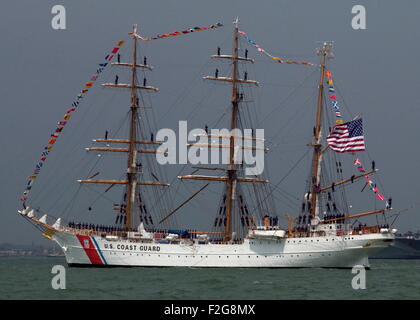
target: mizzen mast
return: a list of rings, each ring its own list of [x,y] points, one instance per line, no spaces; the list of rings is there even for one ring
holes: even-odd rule
[[[318,194],[320,191],[321,158],[322,156],[321,131],[322,127],[321,126],[322,112],[325,70],[326,58],[332,47],[326,42],[324,42],[322,48],[320,48],[318,53],[321,57],[320,77],[319,82],[319,90],[318,95],[317,106],[316,121],[314,129],[314,140],[309,144],[314,148],[313,155],[312,167],[311,180],[311,208],[310,213],[312,218],[318,215]]]

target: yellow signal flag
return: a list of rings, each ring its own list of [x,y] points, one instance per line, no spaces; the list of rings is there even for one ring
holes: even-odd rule
[[[53,235],[57,233],[57,231],[49,228],[46,228],[44,231],[43,236],[46,237],[46,238],[51,240]]]

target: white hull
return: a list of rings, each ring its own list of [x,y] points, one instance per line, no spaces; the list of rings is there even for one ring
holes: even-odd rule
[[[90,266],[130,266],[153,267],[241,267],[278,268],[285,267],[290,268],[313,267],[338,268],[351,268],[356,265],[362,265],[369,268],[368,257],[391,244],[395,236],[389,233],[379,233],[358,235],[313,237],[307,238],[289,238],[264,240],[258,239],[246,239],[240,244],[198,244],[191,241],[176,244],[127,240],[117,240],[111,241],[97,235],[85,236],[62,231],[54,234],[52,238],[62,247],[69,265]]]

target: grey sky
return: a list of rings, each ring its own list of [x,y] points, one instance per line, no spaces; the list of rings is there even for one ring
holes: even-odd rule
[[[30,243],[42,241],[39,233],[15,213],[20,206],[19,197],[39,155],[52,130],[82,86],[94,72],[97,65],[118,40],[129,40],[127,35],[133,23],[139,24],[139,33],[148,36],[221,22],[226,26],[221,29],[155,41],[144,46],[155,69],[150,82],[161,90],[153,99],[159,126],[174,127],[177,120],[183,120],[193,111],[200,94],[207,91],[201,77],[213,71],[217,64],[208,60],[219,44],[226,51],[230,49],[232,20],[239,15],[242,29],[266,50],[281,57],[318,62],[315,49],[321,40],[334,40],[334,53],[336,57],[331,63],[335,82],[345,103],[354,115],[363,113],[368,150],[381,172],[380,179],[385,188],[384,193],[394,198],[395,213],[418,202],[420,174],[417,169],[420,162],[418,123],[420,116],[419,102],[420,48],[420,2],[380,0],[372,1],[265,1],[178,0],[173,1],[20,1],[2,0],[0,6],[0,27],[2,38],[0,66],[1,74],[0,94],[1,98],[0,142],[1,150],[0,242]],[[309,94],[315,92],[317,76],[310,67],[294,66],[276,64],[250,47],[249,53],[258,61],[252,68],[252,77],[262,82],[261,88],[254,91],[259,100],[259,118],[269,137],[276,133],[277,126],[290,118],[303,128],[290,127],[297,135],[289,136],[287,131],[276,137],[283,148],[274,150],[269,169],[273,183],[277,182],[303,153],[305,144],[310,141],[311,130],[310,123],[293,118],[294,110],[289,107],[276,111],[275,107],[307,77],[302,100],[289,102],[300,108]],[[56,4],[63,4],[67,11],[67,30],[61,31],[51,29],[51,7]],[[351,7],[356,4],[365,5],[367,12],[367,29],[356,31],[351,28]],[[416,207],[399,218],[396,227],[403,231],[420,229],[420,218]],[[219,110],[203,109],[191,119],[191,127],[203,126],[205,120]],[[300,177],[288,181],[285,187],[297,194],[303,191],[304,182]],[[93,96],[100,102],[109,94],[97,86],[88,104],[94,104]],[[299,118],[310,119],[315,109],[315,95],[308,105],[308,111]],[[177,103],[189,86],[194,86],[197,92]],[[106,78],[112,79],[116,72],[107,70]],[[217,102],[228,100],[229,96],[219,96]],[[123,100],[116,98],[116,107]],[[128,44],[123,53],[128,53]],[[63,161],[62,166],[71,165]]]

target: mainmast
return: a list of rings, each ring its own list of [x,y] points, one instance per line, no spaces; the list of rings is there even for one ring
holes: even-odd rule
[[[226,242],[232,240],[232,225],[236,187],[237,182],[264,183],[268,181],[254,178],[237,177],[237,164],[235,164],[235,153],[237,148],[235,146],[235,140],[242,137],[235,137],[234,133],[238,126],[239,103],[241,102],[238,90],[238,83],[258,85],[256,81],[252,80],[248,80],[246,76],[243,79],[239,78],[238,65],[238,61],[251,62],[255,61],[246,57],[240,57],[238,53],[239,29],[239,19],[234,20],[233,41],[233,50],[232,55],[221,55],[219,51],[217,55],[213,55],[212,58],[227,59],[232,61],[231,76],[227,77],[219,76],[217,72],[214,77],[208,76],[204,77],[205,80],[211,80],[231,83],[231,117],[230,126],[231,134],[228,136],[222,136],[206,134],[207,137],[229,138],[229,145],[219,145],[209,144],[207,147],[229,148],[229,154],[228,163],[225,176],[208,176],[194,175],[180,176],[179,178],[184,179],[214,181],[218,181],[225,182],[226,186],[226,222],[225,229],[223,233],[223,241]],[[198,144],[192,144],[189,146],[198,146]],[[247,147],[241,147],[242,150]],[[256,138],[251,139],[256,141]],[[257,149],[252,147],[253,150]]]
[[[319,55],[321,55],[321,63],[319,85],[319,90],[318,95],[317,106],[316,121],[314,129],[314,140],[310,145],[314,147],[313,156],[312,166],[311,183],[311,201],[310,199],[311,207],[310,213],[312,217],[318,216],[318,194],[320,190],[321,158],[322,158],[321,129],[322,110],[324,85],[325,71],[326,58],[331,49],[330,45],[326,42],[324,42],[322,47],[319,51]]]
[[[235,163],[235,136],[230,136],[230,150],[227,174],[228,181],[226,183],[226,193],[227,197],[226,208],[226,217],[227,221],[224,236],[224,241],[229,241],[231,237],[233,203],[235,196],[236,181],[237,175]],[[238,18],[234,21],[233,42],[233,48],[232,79],[232,91],[231,102],[232,106],[231,113],[231,123],[230,128],[232,134],[234,129],[237,129],[238,101],[238,96],[239,96],[237,88],[238,68],[237,69],[238,61],[238,22],[239,24]]]
[[[96,147],[86,148],[87,151],[114,152],[128,153],[127,161],[126,180],[113,180],[107,179],[95,180],[91,179],[77,180],[81,183],[94,183],[116,185],[126,185],[127,197],[126,203],[124,225],[126,230],[130,231],[132,228],[137,190],[137,185],[152,186],[170,186],[166,183],[147,181],[139,181],[139,167],[141,166],[137,154],[156,154],[157,150],[147,149],[139,149],[137,145],[159,145],[161,142],[148,141],[144,140],[139,140],[137,131],[138,123],[138,109],[144,107],[139,105],[138,90],[145,90],[158,91],[156,87],[146,86],[145,80],[142,87],[137,84],[137,68],[152,70],[151,66],[147,64],[145,59],[144,64],[137,64],[137,39],[135,36],[137,32],[137,25],[133,25],[133,32],[128,33],[132,36],[132,59],[131,63],[120,63],[119,61],[111,65],[127,67],[131,68],[131,80],[129,84],[119,83],[116,79],[115,83],[106,83],[102,86],[110,87],[125,88],[129,88],[131,96],[130,103],[130,112],[129,135],[128,139],[107,139],[94,139],[93,142],[101,142],[123,144],[128,146],[124,148]]]

